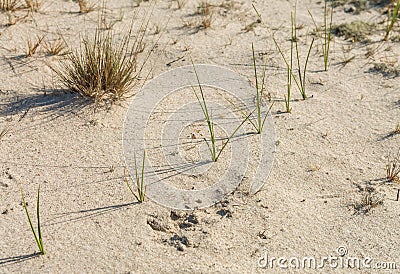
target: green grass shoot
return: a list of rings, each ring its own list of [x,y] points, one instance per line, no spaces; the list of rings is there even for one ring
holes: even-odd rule
[[[144,176],[145,162],[146,154],[144,150],[143,155],[143,159],[141,168],[141,172],[139,175],[139,169],[137,165],[136,156],[136,154],[134,154],[135,169],[135,174],[136,192],[134,191],[127,178],[126,173],[126,168],[124,171],[124,179],[130,191],[137,201],[139,203],[140,203],[144,202],[146,194],[145,195],[146,189],[144,185]]]
[[[333,16],[334,4],[334,0],[331,1],[330,18],[329,24],[329,28],[327,27],[328,25],[327,19],[328,15],[327,6],[327,0],[325,0],[324,11],[324,43],[322,49],[323,49],[324,63],[324,70],[327,71],[327,69],[328,71],[330,46],[332,29]]]
[[[42,237],[40,221],[40,185],[38,186],[37,197],[37,217],[36,215],[37,221],[37,232],[35,229],[32,223],[25,199],[25,196],[23,192],[22,185],[20,189],[21,191],[22,203],[26,213],[30,227],[35,239],[37,245],[39,249],[41,254],[44,255],[45,253]]]
[[[269,112],[270,111],[273,104],[272,103],[268,111],[265,115],[263,119],[262,116],[262,103],[263,93],[265,88],[266,66],[264,66],[262,77],[261,89],[259,86],[258,76],[257,69],[255,54],[254,48],[254,44],[252,42],[252,48],[253,62],[254,72],[256,84],[256,103],[257,119],[257,123],[255,123],[249,119],[249,121],[253,126],[256,130],[258,134],[261,134],[263,130],[264,125]]]
[[[393,28],[395,23],[396,23],[399,12],[400,6],[400,0],[396,0],[398,1],[394,4],[394,7],[392,13],[390,22],[386,30],[386,33],[384,39],[386,41],[388,40],[390,33],[391,32]],[[388,12],[388,13],[390,17],[390,12]]]
[[[210,151],[212,161],[217,162],[221,154],[235,134],[254,112],[254,111],[249,114],[245,118],[234,131],[227,139],[222,146],[218,152],[216,145],[216,139],[214,127],[214,123],[212,120],[208,110],[207,104],[202,86],[200,82],[198,73],[192,60],[192,63],[198,84],[200,92],[200,97],[197,93],[194,87],[192,85],[192,89],[200,105],[209,130],[210,138],[209,142],[205,137],[204,139]]]

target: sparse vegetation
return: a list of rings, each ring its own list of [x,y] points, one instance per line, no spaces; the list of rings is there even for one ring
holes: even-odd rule
[[[26,201],[25,200],[25,196],[22,189],[22,185],[20,191],[21,189],[22,204],[23,206],[30,225],[31,230],[33,234],[37,245],[40,251],[40,254],[44,255],[45,253],[42,236],[40,220],[40,185],[38,186],[37,197],[36,217],[37,221],[37,232],[34,227],[28,210]]]
[[[41,1],[39,0],[25,0],[24,2],[21,0],[0,0],[0,11],[7,12],[14,12],[20,10],[26,10],[26,9],[31,12],[36,12],[40,9],[41,5]]]
[[[323,36],[319,33],[321,32],[311,12],[308,9],[308,12],[312,20],[315,27],[315,31],[319,39],[323,40],[322,45],[322,51],[324,59],[324,70],[326,71],[328,70],[329,62],[330,44],[332,39],[331,38],[332,31],[333,17],[334,7],[335,1],[331,0],[331,7],[329,13],[328,10],[327,0],[325,0],[324,5],[324,19],[323,32]],[[329,18],[329,26],[328,23],[328,16]]]
[[[7,12],[12,12],[21,9],[25,8],[24,7],[20,2],[19,0],[0,0],[0,11]]]
[[[197,9],[197,13],[200,15],[204,16],[208,16],[212,14],[212,5],[207,1],[201,1],[198,6]]]
[[[333,19],[334,5],[334,1],[332,0],[331,4],[330,13],[329,12],[330,18],[329,22],[329,26],[328,28],[327,16],[328,18],[327,4],[328,0],[325,0],[324,13],[324,41],[322,49],[323,49],[324,61],[324,70],[326,71],[328,70],[329,60],[329,56],[331,39],[332,27]]]
[[[25,0],[26,5],[28,9],[32,12],[37,12],[41,6],[41,2],[38,0]]]
[[[394,134],[400,134],[400,122],[399,122],[396,127],[394,131]]]

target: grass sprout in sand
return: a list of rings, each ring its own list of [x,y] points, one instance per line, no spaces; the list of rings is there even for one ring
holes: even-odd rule
[[[137,164],[136,158],[136,154],[134,155],[135,169],[135,174],[136,192],[134,191],[127,178],[126,173],[126,168],[124,171],[124,179],[130,191],[137,201],[137,202],[141,203],[144,202],[146,189],[144,185],[144,176],[145,160],[146,154],[144,150],[143,155],[143,159],[141,168],[141,172],[139,175],[139,170]]]
[[[217,162],[221,154],[226,147],[229,142],[236,133],[241,127],[249,118],[254,112],[254,111],[249,114],[238,126],[234,131],[227,139],[222,146],[218,152],[216,145],[216,138],[214,128],[214,123],[212,120],[208,110],[206,98],[205,98],[202,86],[200,82],[199,77],[197,71],[193,62],[192,63],[196,77],[200,92],[200,97],[193,86],[192,87],[194,93],[200,105],[209,130],[210,136],[210,140],[204,139],[210,151],[211,155],[212,161]]]
[[[266,66],[264,66],[264,70],[263,70],[261,87],[259,87],[259,84],[257,71],[256,60],[255,56],[254,45],[252,44],[253,65],[254,69],[255,78],[256,84],[256,104],[257,118],[257,122],[255,123],[249,119],[249,121],[253,126],[256,130],[258,134],[261,134],[267,117],[273,105],[272,103],[271,105],[264,117],[263,119],[262,114],[262,109],[261,111],[262,106],[263,90],[264,92],[265,86]]]
[[[28,213],[27,205],[25,201],[25,196],[21,186],[21,191],[22,203],[25,210],[26,216],[27,216],[30,227],[35,239],[37,245],[39,249],[41,254],[44,255],[45,253],[42,237],[40,219],[40,205],[39,207],[40,201],[40,185],[39,185],[37,193],[37,207],[36,211],[37,225],[37,232],[35,229],[32,223],[29,212]]]

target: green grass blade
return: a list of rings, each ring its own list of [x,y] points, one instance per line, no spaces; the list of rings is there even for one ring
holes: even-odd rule
[[[241,113],[245,118],[247,115],[247,113],[243,110],[238,107],[232,100],[226,97],[225,96],[225,100],[227,100],[236,110],[241,112]],[[248,119],[248,120],[255,129],[257,132],[257,127],[251,119]]]
[[[127,177],[126,176],[126,169],[124,169],[124,179],[126,183],[126,184],[130,191],[137,201],[139,201],[139,199],[135,192],[133,190],[130,184],[129,185],[129,181]]]
[[[384,40],[387,41],[389,37],[389,35],[392,30],[394,25],[397,20],[397,16],[400,8],[400,0],[398,0],[393,11],[391,21],[386,31],[386,36],[385,34]]]
[[[304,95],[303,99],[306,99],[305,82],[306,76],[307,66],[309,59],[309,58],[312,48],[315,38],[313,38],[308,51],[307,57],[306,59],[304,68],[303,73],[303,87]]]
[[[273,40],[278,50],[284,61],[286,65],[288,70],[293,78],[293,81],[294,79],[296,85],[299,89],[300,91],[301,87],[298,81],[294,75],[292,69],[289,65],[284,54],[283,53],[277,42],[275,38],[273,36]]]
[[[210,146],[207,141],[207,145],[209,146],[213,162],[214,161],[216,161],[216,149],[215,138],[214,125],[212,121],[211,120],[208,110],[206,101],[201,83],[196,69],[192,59],[192,63],[193,67],[199,87],[201,96],[201,100],[195,90],[193,86],[192,87],[192,88],[201,107],[207,123],[211,139],[211,149]]]
[[[228,136],[227,143],[226,141],[220,150],[215,160],[216,161],[217,161],[219,157],[231,139],[242,126],[256,110],[256,109],[254,110],[248,115],[246,117],[241,123],[229,137]]]
[[[37,194],[37,221],[38,237],[40,245],[39,248],[42,254],[45,254],[42,237],[40,221],[40,185],[39,183]]]
[[[37,245],[40,251],[42,251],[41,249],[41,245],[38,237],[35,230],[31,220],[30,215],[28,211],[25,199],[25,196],[22,189],[22,186],[20,187],[22,200],[24,209],[25,209],[26,216],[27,216],[30,227],[35,239]]]
[[[268,115],[270,112],[275,102],[273,102],[270,106],[266,114],[265,115],[265,116],[262,122],[262,126],[261,129],[263,130],[266,119],[268,116]]]
[[[144,176],[145,162],[146,154],[145,149],[143,153],[142,169],[140,189],[140,196],[142,203],[144,200],[145,193],[144,190]]]

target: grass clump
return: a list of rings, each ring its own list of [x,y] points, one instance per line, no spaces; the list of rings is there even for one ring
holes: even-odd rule
[[[25,199],[25,196],[21,187],[20,191],[21,189],[22,204],[25,210],[26,216],[27,216],[30,227],[35,239],[37,245],[40,251],[40,254],[44,255],[45,253],[42,236],[41,230],[40,217],[40,205],[39,207],[40,201],[40,185],[38,186],[37,197],[37,206],[36,210],[37,228],[37,232],[35,229],[32,223]]]
[[[144,176],[145,162],[146,154],[144,150],[143,155],[143,159],[141,168],[141,172],[139,175],[139,169],[137,165],[136,157],[136,153],[134,156],[135,168],[135,174],[136,192],[134,191],[127,178],[126,173],[126,168],[124,171],[124,179],[130,191],[137,201],[139,203],[140,203],[144,202],[146,193],[146,189],[144,185]]]
[[[128,34],[123,37],[121,42],[117,42],[115,37],[112,31],[102,31],[97,27],[93,38],[84,38],[80,48],[66,55],[66,58],[60,60],[60,68],[54,69],[64,86],[74,92],[78,93],[83,96],[93,99],[96,104],[103,103],[111,103],[126,98],[126,94],[138,81],[143,67],[149,56],[148,54],[141,66],[137,69],[137,61],[139,54],[143,52],[145,47],[143,40],[147,29],[148,21],[142,24],[135,38],[131,38],[132,27]]]

